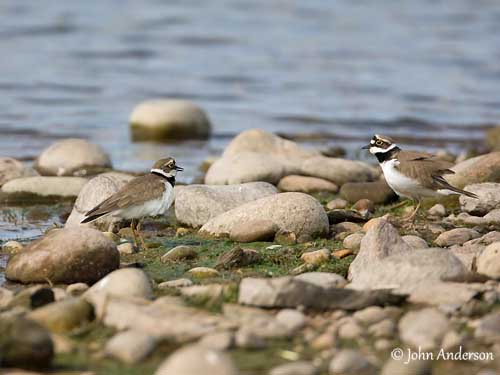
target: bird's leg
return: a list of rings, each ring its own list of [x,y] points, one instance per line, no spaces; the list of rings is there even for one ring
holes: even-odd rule
[[[132,232],[134,244],[134,246],[138,247],[137,246],[137,239],[135,231],[135,224],[134,226],[135,222],[133,218],[131,221],[130,227]]]
[[[415,208],[411,214],[409,216],[404,218],[405,221],[413,222],[420,208],[421,204],[421,200],[419,199],[417,199],[417,204]]]
[[[139,218],[137,227],[136,227],[141,244],[141,245],[143,249],[147,249],[148,248],[140,231],[141,226],[141,222]]]
[[[408,201],[408,200],[405,199],[400,202],[390,207],[392,209],[396,209],[404,206],[407,205]]]

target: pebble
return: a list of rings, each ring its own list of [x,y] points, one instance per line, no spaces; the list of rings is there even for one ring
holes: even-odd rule
[[[368,333],[373,336],[377,338],[386,338],[390,339],[395,337],[397,333],[398,329],[397,325],[393,320],[389,319],[385,319],[372,325],[368,329]]]
[[[66,287],[66,292],[71,296],[75,297],[79,296],[85,292],[89,289],[88,285],[84,283],[73,283],[75,284],[71,284]]]
[[[137,252],[137,248],[131,243],[127,242],[120,244],[117,247],[117,248],[121,255],[122,254],[132,254]]]
[[[187,287],[193,285],[193,282],[189,279],[183,278],[179,278],[181,279],[177,279],[163,282],[157,285],[158,289],[174,288],[178,288]]]
[[[332,256],[336,258],[337,259],[342,259],[350,255],[354,255],[354,251],[350,249],[340,249],[342,250],[337,250],[332,252]]]
[[[360,249],[361,241],[363,238],[365,234],[360,232],[356,232],[358,233],[353,233],[347,236],[343,241],[343,247],[346,249],[352,250],[356,252]]]
[[[406,236],[402,236],[403,241],[411,247],[415,249],[420,249],[427,248],[429,247],[426,241],[422,238],[418,236],[414,235],[404,235]]]
[[[199,279],[212,278],[220,276],[220,273],[215,269],[207,267],[196,267],[187,271],[186,273],[191,276]]]
[[[326,208],[329,210],[340,209],[344,209],[347,207],[348,203],[347,201],[341,198],[337,198],[333,200],[332,200],[327,203]]]
[[[348,320],[348,321],[340,326],[338,332],[339,337],[343,339],[349,340],[353,340],[359,338],[363,333],[363,329],[353,320]]]
[[[147,334],[132,330],[127,330],[129,331],[119,332],[106,343],[105,350],[106,354],[114,357],[127,364],[135,364],[139,363],[148,357],[154,350],[156,346],[156,342],[155,338]]]
[[[432,350],[438,347],[441,343],[444,336],[448,330],[449,326],[449,322],[445,315],[436,309],[432,308],[423,308],[425,309],[414,311],[410,311],[403,316],[399,322],[399,330],[402,341],[415,348],[420,348],[425,351]]]
[[[446,213],[446,208],[441,204],[435,204],[435,205],[431,207],[428,211],[429,214],[433,216],[442,217],[446,216],[447,212]]]
[[[379,322],[386,318],[388,315],[384,309],[378,306],[371,306],[358,311],[353,314],[353,318],[359,322],[366,325],[371,325]]]
[[[269,375],[315,375],[319,374],[319,370],[314,365],[312,362],[304,361],[296,361],[294,362],[288,363],[275,367],[270,370]]]
[[[322,249],[318,250],[309,252],[306,252],[301,255],[301,260],[305,263],[315,265],[320,265],[329,261],[330,257],[330,251],[327,249]]]
[[[357,201],[353,204],[352,209],[353,209],[359,212],[364,215],[368,213],[373,213],[375,210],[375,206],[374,204],[371,200],[364,198]]]
[[[294,277],[297,279],[325,288],[342,288],[347,284],[347,280],[342,276],[334,273],[324,272],[307,272]]]
[[[477,259],[477,272],[486,276],[496,279],[500,279],[500,242],[496,242],[487,246],[480,254]]]
[[[186,245],[179,245],[169,250],[168,252],[161,256],[161,262],[165,263],[169,262],[173,262],[180,261],[188,259],[195,259],[198,255],[195,247]]]
[[[297,192],[310,193],[325,192],[336,193],[338,190],[338,186],[332,182],[321,178],[314,177],[310,177],[294,175],[289,175],[282,178],[279,182],[277,186],[280,191],[287,192]]]
[[[362,353],[357,350],[351,349],[343,349],[336,353],[336,354],[329,364],[329,375],[362,375],[375,374],[375,370],[374,366],[370,363]]]
[[[232,361],[230,356],[220,351],[204,347],[204,346],[195,344],[182,347],[169,356],[160,366],[155,373],[155,375],[164,375],[168,374],[177,375],[238,375],[238,371]]]
[[[225,331],[221,332],[217,332],[208,334],[202,337],[198,342],[198,344],[207,347],[207,348],[221,351],[225,351],[231,349],[235,346],[235,336],[233,332]]]
[[[301,312],[295,309],[282,309],[276,316],[276,320],[281,324],[286,327],[289,332],[295,332],[303,328],[306,324],[306,319],[305,315]]]
[[[233,227],[230,233],[230,239],[236,242],[242,242],[244,243],[262,241],[273,241],[275,235],[278,230],[278,226],[274,222],[270,220],[250,220],[240,224]]]
[[[461,245],[466,242],[473,239],[477,238],[481,236],[476,230],[468,228],[456,228],[451,230],[444,232],[439,235],[434,242],[437,246],[444,247],[448,247],[454,245]]]

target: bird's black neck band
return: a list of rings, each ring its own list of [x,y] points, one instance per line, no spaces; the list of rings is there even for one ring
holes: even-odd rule
[[[174,187],[176,182],[175,176],[167,176],[166,174],[154,171],[151,171],[151,173],[160,177],[166,180]]]
[[[400,150],[400,148],[396,146],[392,149],[386,152],[379,152],[374,154],[377,158],[380,164],[386,161],[394,158]]]

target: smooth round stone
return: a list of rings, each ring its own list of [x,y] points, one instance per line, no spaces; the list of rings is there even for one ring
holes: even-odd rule
[[[416,249],[428,248],[429,247],[426,241],[422,238],[418,236],[414,235],[406,235],[402,237],[402,238],[404,242],[413,248]]]
[[[45,282],[49,280],[53,283],[60,283],[69,284],[78,282],[93,283],[112,271],[119,267],[120,258],[116,246],[111,240],[95,229],[81,227],[77,228],[54,229],[39,240],[32,242],[21,252],[10,258],[6,268],[5,276],[10,280],[24,283]]]
[[[492,278],[500,279],[500,242],[496,242],[486,247],[481,253],[477,259],[477,272]]]
[[[347,201],[341,198],[337,198],[330,201],[328,202],[326,206],[327,209],[329,210],[340,209],[344,209],[347,207],[348,203]]]
[[[176,288],[180,288],[187,287],[193,285],[193,283],[190,279],[182,278],[181,279],[177,279],[163,282],[157,285],[158,289]]]
[[[205,347],[201,345],[190,345],[176,351],[167,358],[160,366],[155,373],[157,375],[165,375],[169,374],[182,375],[238,375],[238,371],[229,356],[223,352]]]
[[[127,364],[135,364],[140,362],[145,359],[148,355],[152,353],[156,346],[156,342],[155,338],[147,334],[138,331],[130,330],[123,332],[119,332],[108,341],[105,348],[106,354],[110,355]]]
[[[201,279],[204,278],[212,278],[220,276],[220,273],[216,270],[212,268],[206,267],[196,267],[187,271],[187,274],[193,277]]]
[[[10,194],[25,194],[46,197],[57,197],[68,198],[77,196],[87,182],[87,179],[79,177],[57,177],[36,176],[32,177],[25,177],[12,180],[4,184],[1,188],[2,192]]]
[[[74,139],[72,138],[56,142],[47,148],[39,155],[34,164],[34,167],[40,174],[50,176],[71,176],[78,172],[79,175],[87,175],[89,170],[93,170],[107,168],[111,168],[111,161],[109,157],[100,146],[91,143],[83,139]]]
[[[348,375],[352,374],[353,375],[370,374],[375,372],[372,364],[366,359],[362,353],[356,350],[350,349],[344,349],[339,351],[331,361],[329,367],[329,374],[333,375],[342,374]]]
[[[234,226],[231,231],[230,235],[230,239],[234,241],[244,243],[260,241],[272,241],[278,229],[277,225],[276,225],[270,220],[251,220]]]
[[[71,296],[79,296],[85,292],[89,289],[89,286],[87,284],[83,283],[73,283],[75,284],[71,284],[66,287],[66,292]]]
[[[91,299],[93,294],[99,293],[103,293],[108,295],[130,297],[137,297],[147,299],[153,299],[153,292],[150,279],[145,272],[137,268],[123,268],[112,272],[91,287],[86,293]]]
[[[85,226],[107,231],[111,230],[114,224],[124,223],[124,221],[111,215],[100,218],[90,223],[82,224],[80,223],[86,216],[87,212],[109,197],[117,192],[128,182],[134,177],[127,174],[115,172],[109,172],[98,175],[90,180],[81,188],[70,215],[66,222],[65,227],[74,227]],[[113,235],[113,241],[118,242],[120,238],[116,239],[116,235]]]
[[[327,192],[336,193],[338,190],[338,186],[331,182],[327,180],[319,178],[296,175],[289,175],[282,178],[279,182],[277,187],[280,191],[289,192],[301,192],[306,193]]]
[[[297,279],[325,288],[342,288],[347,284],[347,280],[342,276],[334,273],[324,272],[307,272],[294,277]]]
[[[361,242],[365,234],[360,232],[356,232],[358,233],[353,233],[348,235],[343,241],[343,247],[350,250],[357,251],[360,249]]]
[[[365,198],[363,198],[354,203],[353,207],[351,208],[363,214],[366,213],[372,213],[375,211],[375,207],[374,203],[370,200]]]
[[[7,157],[0,157],[0,186],[11,180],[18,178],[25,177],[30,177],[38,174],[32,169],[27,167],[21,162],[15,159]]]
[[[2,367],[20,367],[39,368],[41,369],[49,367],[54,355],[54,346],[49,333],[45,328],[35,321],[19,317],[13,317],[0,319],[0,351],[2,354]]]
[[[368,199],[376,204],[386,203],[396,198],[396,195],[383,179],[375,182],[352,182],[342,185],[340,192],[341,197],[349,202],[354,203],[362,199]]]
[[[137,252],[137,250],[132,243],[126,242],[117,246],[117,248],[121,255],[122,254],[132,254]]]
[[[209,138],[211,131],[211,125],[207,115],[200,107],[190,101],[171,99],[157,99],[143,102],[135,107],[130,117],[130,124],[133,140],[137,141],[150,140],[200,139]]]
[[[161,257],[161,262],[172,262],[197,258],[198,254],[195,248],[191,246],[184,245],[180,245],[175,247],[171,249]]]
[[[52,332],[61,333],[68,332],[82,325],[91,321],[93,317],[93,306],[83,299],[77,298],[69,298],[64,300],[52,303],[36,309],[28,314],[28,318],[37,321]]]
[[[500,182],[500,152],[494,152],[468,159],[456,165],[452,168],[455,172],[455,174],[450,174],[445,176],[447,181],[458,188],[462,188],[467,185],[472,184],[486,182]]]
[[[309,252],[306,252],[301,255],[301,260],[305,263],[315,265],[320,265],[327,262],[330,258],[330,251],[327,249],[322,249],[318,250]]]

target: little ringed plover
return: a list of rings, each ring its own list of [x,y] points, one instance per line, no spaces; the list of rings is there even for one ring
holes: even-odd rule
[[[157,161],[148,174],[134,178],[125,185],[117,192],[86,213],[86,217],[80,223],[86,223],[91,222],[101,217],[109,215],[123,219],[131,220],[131,228],[135,245],[137,245],[136,229],[137,231],[143,248],[147,248],[140,232],[140,220],[145,217],[164,214],[172,204],[174,199],[174,192],[175,178],[178,171],[183,171],[183,168],[177,166],[175,161],[171,156]],[[135,227],[135,220],[139,221],[137,227]]]
[[[378,135],[374,135],[369,144],[363,147],[363,149],[368,149],[371,154],[375,155],[382,169],[386,182],[397,195],[411,199],[418,203],[413,213],[406,218],[411,221],[417,213],[420,207],[422,198],[429,197],[437,197],[455,194],[462,194],[474,198],[478,198],[475,194],[455,187],[448,183],[442,175],[455,173],[450,168],[452,164],[437,158],[433,155],[425,152],[405,151],[400,149],[390,138]]]

